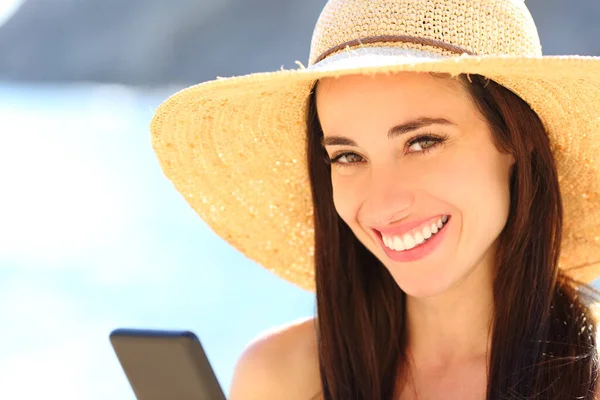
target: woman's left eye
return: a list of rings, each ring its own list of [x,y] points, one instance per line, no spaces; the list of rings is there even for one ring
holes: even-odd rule
[[[444,138],[430,135],[420,136],[413,139],[407,143],[407,147],[410,152],[423,152],[429,150],[433,148],[437,145],[445,140]]]

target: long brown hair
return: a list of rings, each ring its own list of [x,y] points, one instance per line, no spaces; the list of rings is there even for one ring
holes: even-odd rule
[[[558,266],[561,238],[563,212],[556,167],[548,136],[539,117],[521,98],[497,83],[476,74],[459,78],[468,89],[476,105],[490,125],[498,151],[512,154],[515,160],[510,182],[510,208],[507,224],[500,235],[493,288],[494,318],[488,369],[487,399],[593,399],[597,387],[598,358],[596,348],[596,322],[589,308],[597,293],[590,287],[571,280]],[[405,357],[405,295],[379,260],[358,241],[350,229],[337,215],[333,202],[330,170],[321,141],[323,135],[316,111],[316,90],[312,90],[308,115],[308,160],[314,207],[317,308],[317,329],[322,395],[325,400],[392,400],[397,392]]]

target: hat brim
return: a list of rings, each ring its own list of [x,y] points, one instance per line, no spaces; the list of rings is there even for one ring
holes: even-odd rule
[[[343,57],[315,67],[253,74],[216,80],[189,87],[168,98],[157,110],[151,124],[152,144],[164,173],[204,221],[219,235],[248,257],[283,278],[307,290],[314,290],[314,237],[312,204],[306,157],[306,124],[307,100],[314,84],[319,78],[357,74],[377,75],[408,71],[452,74],[478,74],[493,79],[522,97],[541,118],[549,134],[556,159],[564,206],[564,231],[560,265],[575,279],[588,283],[600,274],[600,174],[597,166],[600,153],[600,57],[552,56],[530,58],[502,56],[465,56],[438,58],[399,55],[367,56],[363,55]]]

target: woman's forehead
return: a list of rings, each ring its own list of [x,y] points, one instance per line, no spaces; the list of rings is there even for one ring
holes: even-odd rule
[[[429,73],[407,72],[401,72],[392,74],[362,75],[359,74],[336,77],[328,77],[320,79],[317,86],[317,96],[324,96],[333,94],[340,95],[346,95],[353,92],[374,93],[383,93],[394,92],[400,94],[405,93],[430,92],[434,92],[438,94],[453,94],[460,95],[460,92],[466,93],[464,85],[457,77],[451,77],[448,75],[436,75]]]
[[[471,114],[474,104],[465,86],[460,80],[453,78],[436,76],[426,73],[400,73],[391,75],[379,75],[373,76],[353,75],[336,78],[323,79],[317,86],[316,106],[322,124],[338,124],[342,120],[345,124],[349,123],[356,117],[367,114],[371,116],[384,118],[388,115],[394,114],[395,119],[402,113],[409,117],[417,116],[436,117],[440,114],[450,115],[467,111]]]

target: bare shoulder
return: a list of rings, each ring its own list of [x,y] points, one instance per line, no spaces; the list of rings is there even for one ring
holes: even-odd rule
[[[249,344],[240,357],[235,368],[229,395],[229,400],[241,400],[296,399],[309,400],[315,397],[320,391],[320,380],[319,376],[316,328],[314,318],[296,321],[268,331]]]

